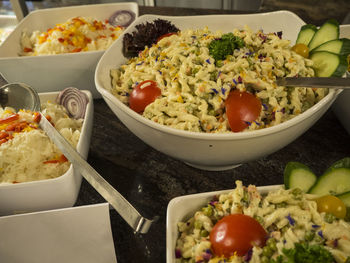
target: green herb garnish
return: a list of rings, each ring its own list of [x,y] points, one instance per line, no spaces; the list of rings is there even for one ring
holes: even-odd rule
[[[221,39],[216,39],[210,42],[209,47],[208,45],[209,50],[209,54],[216,60],[214,61],[224,60],[228,55],[232,55],[234,50],[240,48],[244,47],[244,43],[243,39],[233,35],[233,33],[229,33],[222,35]]]
[[[335,261],[331,253],[320,245],[312,245],[297,243],[293,249],[283,249],[283,252],[288,259],[287,263],[312,263],[316,262],[329,263],[335,262]]]

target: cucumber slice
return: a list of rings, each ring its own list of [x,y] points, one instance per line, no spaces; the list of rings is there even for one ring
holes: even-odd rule
[[[346,55],[350,54],[350,39],[343,38],[341,39],[336,39],[328,41],[313,49],[310,53],[312,53],[316,51],[326,51],[341,55]]]
[[[336,54],[326,51],[316,51],[318,52],[313,52],[310,56],[310,58],[314,63],[313,67],[315,71],[317,77],[331,77],[329,76],[338,77],[342,77],[345,73],[347,70],[347,60],[346,56],[344,56]]]
[[[339,23],[334,19],[330,19],[323,24],[314,35],[310,42],[308,46],[310,51],[315,48],[324,43],[331,40],[340,38],[339,37]]]
[[[350,169],[350,157],[346,157],[344,158],[339,160],[332,164],[325,172],[326,173],[332,171],[333,169],[342,168],[346,168]]]
[[[342,168],[333,168],[329,170],[326,171],[323,175],[319,177],[314,186],[310,189],[309,193],[313,194],[322,195],[330,195],[328,194],[335,195],[342,194],[346,192],[350,191],[350,169],[348,168],[340,167]]]
[[[344,204],[348,207],[350,207],[350,191],[345,193],[338,195],[335,196],[337,197],[344,202]]]
[[[284,170],[284,184],[286,189],[299,188],[305,192],[305,193],[309,191],[309,190],[315,183],[317,179],[316,175],[312,172],[310,168],[303,164],[298,162],[288,162]]]
[[[317,27],[314,25],[309,24],[302,26],[298,35],[296,42],[296,44],[305,44],[307,47],[314,35],[317,30]]]

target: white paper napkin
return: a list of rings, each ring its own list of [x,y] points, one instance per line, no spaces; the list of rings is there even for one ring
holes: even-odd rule
[[[109,214],[109,205],[103,204],[84,206],[19,215],[0,217],[0,262],[13,263],[114,263],[117,262],[114,247]]]

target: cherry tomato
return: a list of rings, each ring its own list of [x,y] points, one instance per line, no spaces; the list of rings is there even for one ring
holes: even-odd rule
[[[130,95],[129,102],[129,104],[130,108],[139,113],[143,112],[146,106],[155,101],[155,99],[161,95],[161,91],[158,87],[156,82],[151,80],[147,80],[138,84],[132,91]]]
[[[293,51],[302,56],[306,58],[310,57],[309,56],[309,49],[305,44],[297,43],[299,44],[295,44],[292,48]]]
[[[217,256],[224,256],[228,258],[236,253],[241,256],[245,255],[253,246],[264,246],[267,238],[267,234],[263,227],[256,220],[249,216],[242,214],[234,214],[226,216],[217,222],[210,233],[210,241],[212,245],[212,249]]]
[[[230,127],[233,132],[238,132],[243,130],[248,126],[247,122],[251,122],[257,119],[260,114],[262,105],[260,101],[257,97],[250,93],[246,92],[241,92],[238,90],[232,90],[228,96],[225,102],[226,113]]]
[[[336,217],[342,219],[346,216],[346,207],[344,203],[340,199],[335,196],[330,195],[326,195],[316,199],[318,212],[324,212],[333,214]]]
[[[157,38],[157,42],[164,38],[168,37],[172,35],[177,34],[176,32],[169,32],[171,33],[167,33]]]

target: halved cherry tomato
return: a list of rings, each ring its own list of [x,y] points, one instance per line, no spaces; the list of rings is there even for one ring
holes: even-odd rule
[[[316,199],[317,207],[318,212],[324,212],[333,214],[336,217],[342,219],[346,216],[346,212],[347,210],[345,205],[342,200],[341,200],[335,196],[330,195],[326,195]]]
[[[293,51],[302,56],[306,58],[310,57],[309,56],[309,50],[308,46],[304,45],[306,44],[299,43],[297,44],[295,44],[292,48]]]
[[[147,80],[138,84],[132,91],[130,95],[129,102],[129,104],[130,108],[139,113],[143,112],[146,107],[146,106],[155,101],[155,99],[161,95],[161,91],[158,87],[156,82],[151,80]]]
[[[177,34],[176,32],[169,32],[171,33],[167,33],[157,38],[157,42],[164,38],[168,37],[172,35]]]
[[[236,252],[238,256],[242,256],[246,254],[253,246],[264,246],[267,238],[267,233],[257,220],[251,217],[243,214],[232,214],[227,216],[226,216],[217,222],[213,228],[210,233],[210,241],[212,245],[212,248],[216,256],[223,256],[227,258],[232,257]]]
[[[250,93],[246,92],[242,92],[238,90],[232,90],[228,96],[225,102],[226,113],[230,127],[233,132],[238,132],[243,130],[249,126],[247,122],[251,122],[255,120],[259,117],[261,110],[262,106],[261,102],[257,97]]]

